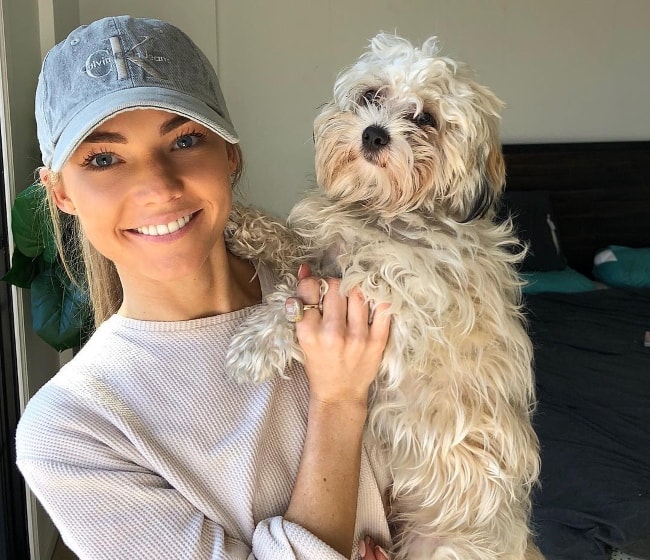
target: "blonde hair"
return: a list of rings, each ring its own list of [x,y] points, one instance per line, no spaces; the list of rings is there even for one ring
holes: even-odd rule
[[[61,260],[65,271],[75,285],[86,295],[89,307],[94,317],[95,328],[118,311],[123,299],[122,285],[114,263],[97,251],[87,238],[77,217],[61,211],[56,205],[51,189],[60,179],[60,174],[47,170],[48,178],[47,185],[40,182],[45,190],[47,203],[52,226],[52,231]],[[228,144],[228,148],[233,150],[233,154],[236,160],[236,167],[231,177],[231,187],[235,187],[240,179],[243,171],[243,156],[239,144]]]

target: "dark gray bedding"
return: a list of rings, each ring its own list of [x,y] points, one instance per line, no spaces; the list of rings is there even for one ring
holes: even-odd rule
[[[526,304],[530,332],[535,348],[535,368],[539,404],[535,418],[535,426],[541,441],[542,461],[541,487],[535,495],[534,516],[538,543],[548,560],[607,560],[612,547],[650,560],[650,348],[644,347],[644,333],[650,330],[650,290],[630,290],[608,289],[574,294],[541,294],[527,296]]]

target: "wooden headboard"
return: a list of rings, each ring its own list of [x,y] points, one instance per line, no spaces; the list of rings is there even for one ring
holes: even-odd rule
[[[506,168],[506,191],[545,191],[549,193],[562,248],[569,266],[587,275],[591,274],[594,255],[601,249],[611,244],[635,247],[650,247],[650,141],[535,144],[512,144],[503,146]]]

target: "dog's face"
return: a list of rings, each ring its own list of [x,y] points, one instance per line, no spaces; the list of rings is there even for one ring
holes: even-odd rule
[[[502,104],[488,89],[476,83],[467,67],[448,58],[439,57],[435,38],[428,39],[421,48],[415,48],[405,39],[380,33],[371,42],[370,49],[350,68],[341,73],[335,84],[333,101],[324,108],[315,121],[316,165],[317,181],[329,196],[365,206],[370,211],[387,219],[415,209],[428,213],[441,212],[458,221],[468,221],[484,214],[503,188],[505,173],[498,132],[499,114]]]

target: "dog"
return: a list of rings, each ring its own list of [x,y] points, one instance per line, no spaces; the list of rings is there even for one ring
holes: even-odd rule
[[[517,266],[524,254],[510,221],[495,221],[495,207],[505,184],[505,168],[499,138],[501,102],[489,89],[477,83],[469,66],[441,55],[435,36],[416,47],[401,37],[380,32],[355,64],[341,72],[335,83],[333,100],[322,108],[314,123],[316,181],[319,188],[292,208],[285,228],[238,207],[228,231],[232,252],[273,263],[283,280],[272,295],[246,322],[228,349],[227,371],[239,381],[261,382],[283,373],[290,361],[304,359],[285,309],[287,299],[295,296],[296,276],[291,272],[299,261],[308,261],[316,277],[340,276],[343,294],[357,287],[369,302],[390,304],[391,330],[379,372],[369,397],[368,433],[386,452],[392,479],[389,520],[395,531],[391,557],[400,560],[528,560],[543,558],[532,542],[530,524],[531,492],[538,478],[540,465],[537,438],[530,421],[535,405],[531,344],[526,331]],[[242,247],[239,238],[258,238],[265,229],[266,248]]]

